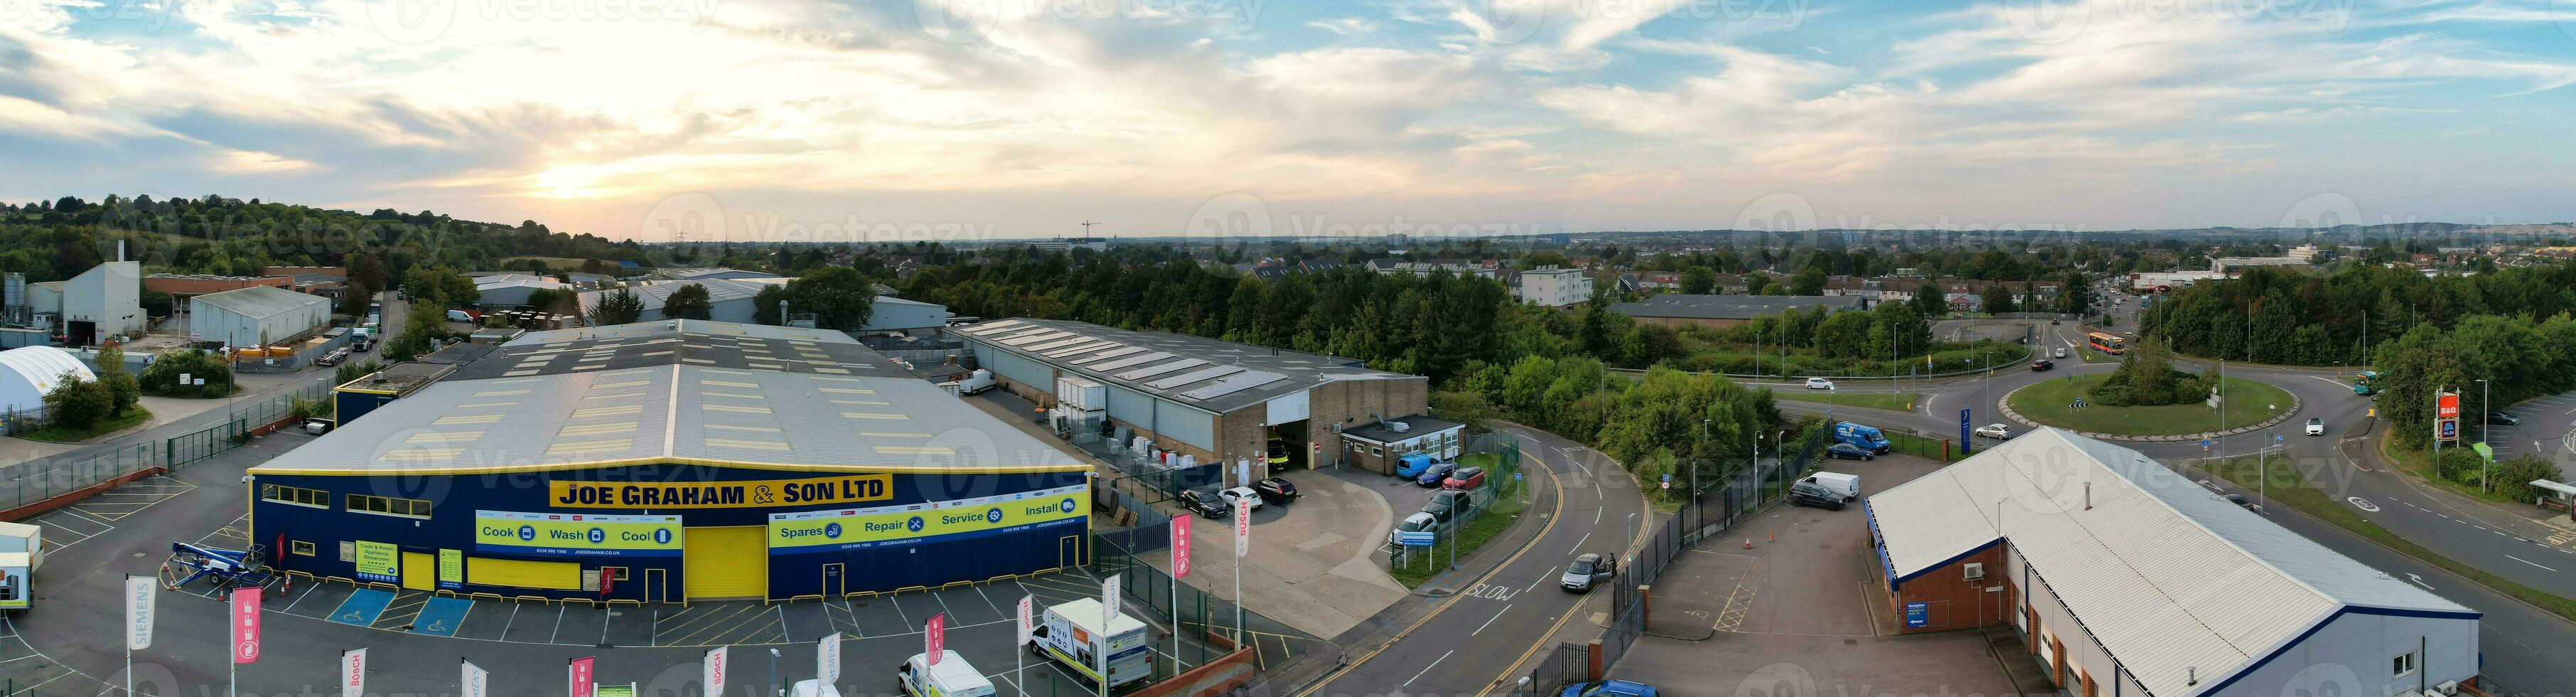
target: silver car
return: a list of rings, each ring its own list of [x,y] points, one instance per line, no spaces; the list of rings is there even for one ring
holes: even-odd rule
[[[1586,553],[1577,557],[1561,577],[1561,585],[1564,590],[1574,592],[1586,592],[1596,584],[1606,582],[1617,574],[1616,561],[1603,555],[1594,553]]]

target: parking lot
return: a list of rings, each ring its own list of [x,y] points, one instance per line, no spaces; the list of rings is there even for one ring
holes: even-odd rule
[[[1864,513],[1857,503],[1839,511],[1780,506],[1675,561],[1653,585],[1653,624],[1610,671],[1612,677],[1648,683],[1675,695],[2013,694],[2017,692],[1977,631],[1897,637],[1883,583],[1870,554]],[[1899,455],[1863,462],[1829,460],[1826,469],[1860,475],[1866,496],[1940,468],[1940,462]]]

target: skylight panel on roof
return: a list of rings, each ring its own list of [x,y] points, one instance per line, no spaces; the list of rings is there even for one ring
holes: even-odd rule
[[[1285,379],[1285,375],[1260,371],[1250,371],[1230,376],[1209,385],[1185,392],[1182,396],[1193,399],[1206,400],[1265,385]]]
[[[1129,357],[1089,366],[1090,369],[1105,372],[1165,359],[1173,357],[1173,354],[1161,352],[1154,352],[1142,355]]]
[[[1193,358],[1187,358],[1180,360],[1143,367],[1117,374],[1118,378],[1128,380],[1138,380],[1175,371],[1202,366],[1208,364],[1205,360]]]
[[[1219,365],[1172,377],[1165,378],[1148,383],[1148,387],[1159,390],[1167,389],[1199,381],[1212,379],[1243,372],[1244,368],[1228,365]]]

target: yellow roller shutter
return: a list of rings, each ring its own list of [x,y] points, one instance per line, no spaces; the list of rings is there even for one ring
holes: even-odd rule
[[[686,595],[690,599],[766,598],[767,547],[767,530],[765,526],[743,526],[739,527],[693,527],[684,529],[684,565],[682,570]]]
[[[406,589],[427,591],[434,589],[435,565],[434,557],[427,553],[403,552],[401,556],[400,571],[401,586]]]
[[[576,590],[580,588],[581,572],[579,564],[570,562],[547,562],[477,557],[468,557],[467,562],[467,582],[471,584],[559,590]]]

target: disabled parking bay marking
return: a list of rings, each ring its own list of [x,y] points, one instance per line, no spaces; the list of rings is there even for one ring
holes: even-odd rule
[[[432,597],[412,621],[411,633],[441,636],[453,636],[474,604],[471,600],[447,597]]]
[[[330,621],[364,627],[372,625],[394,598],[393,593],[374,589],[360,589],[355,591],[328,615]]]

